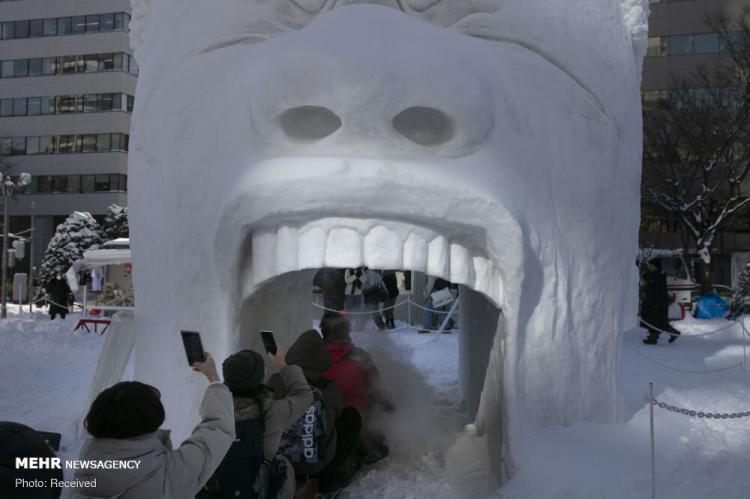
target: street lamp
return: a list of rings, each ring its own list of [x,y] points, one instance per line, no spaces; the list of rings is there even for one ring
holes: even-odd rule
[[[31,176],[27,173],[21,173],[15,182],[9,175],[3,176],[0,172],[0,183],[4,200],[3,217],[4,222],[3,229],[2,258],[1,264],[2,266],[2,304],[0,310],[0,318],[7,318],[7,308],[6,304],[7,298],[7,270],[8,248],[9,217],[8,208],[9,201],[16,190],[21,190],[31,182]]]

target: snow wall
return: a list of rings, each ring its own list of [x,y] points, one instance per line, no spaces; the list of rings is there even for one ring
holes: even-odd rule
[[[646,42],[647,0],[195,0],[133,0],[131,39],[140,68],[130,144],[129,189],[136,304],[136,376],[161,388],[170,426],[184,436],[193,424],[205,381],[187,369],[179,329],[201,330],[206,348],[221,360],[239,347],[260,347],[256,329],[272,328],[287,346],[307,324],[310,272],[294,272],[324,266],[412,269],[448,278],[474,291],[464,310],[461,352],[462,384],[501,480],[523,464],[523,437],[539,425],[569,425],[579,421],[612,422],[620,416],[621,397],[618,372],[621,333],[634,325],[636,316],[636,269],[641,141],[640,70]]]

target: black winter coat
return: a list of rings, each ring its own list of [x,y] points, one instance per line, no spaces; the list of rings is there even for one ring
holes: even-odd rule
[[[15,457],[43,457],[48,458],[55,457],[54,453],[36,431],[22,424],[3,421],[0,425],[0,497],[9,498],[20,498],[51,499],[60,497],[61,489],[48,487],[42,488],[15,488],[15,479],[20,478],[27,480],[41,480],[49,484],[50,479],[54,478],[61,481],[63,477],[63,470],[51,469],[15,469]]]
[[[54,279],[47,284],[45,288],[51,301],[55,302],[50,305],[56,308],[63,308],[67,310],[67,307],[70,301],[71,290],[65,278],[60,279]]]
[[[388,291],[390,298],[396,298],[399,294],[397,279],[395,272],[390,272],[382,276],[383,280],[386,287]]]
[[[668,295],[666,279],[666,275],[660,271],[648,271],[644,274],[643,293],[643,300],[641,306],[641,318],[645,321],[659,328],[666,329],[668,326],[668,309],[670,300]]]
[[[331,268],[321,268],[315,275],[313,279],[313,285],[319,287],[322,291],[324,302],[324,307],[336,310],[342,310],[344,307],[344,298],[346,285],[345,278],[345,269]]]

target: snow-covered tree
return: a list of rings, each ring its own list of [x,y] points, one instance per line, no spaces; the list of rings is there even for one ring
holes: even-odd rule
[[[72,214],[61,224],[57,226],[55,234],[50,241],[45,252],[39,276],[42,286],[46,285],[50,280],[54,279],[57,273],[65,273],[75,261],[82,258],[84,251],[97,247],[103,242],[103,235],[99,224],[90,213],[77,211]]]
[[[734,314],[740,315],[738,314],[745,312],[745,303],[750,300],[750,262],[748,262],[743,270],[739,274],[736,288],[735,288],[730,307]]]
[[[645,200],[679,220],[693,243],[700,258],[698,275],[704,293],[710,286],[711,251],[719,232],[732,217],[750,207],[750,197],[746,187],[750,166],[750,8],[744,8],[737,17],[722,12],[709,18],[709,24],[718,35],[724,54],[712,68],[700,67],[688,76],[674,79],[671,87],[662,99],[644,105],[644,140],[643,195]]]
[[[127,207],[123,207],[116,204],[113,204],[108,207],[102,227],[106,239],[110,240],[118,238],[125,238],[129,236],[129,231]]]

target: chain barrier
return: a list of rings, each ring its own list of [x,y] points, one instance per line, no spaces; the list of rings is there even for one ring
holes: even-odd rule
[[[690,417],[704,419],[729,420],[745,418],[750,416],[750,411],[733,412],[729,413],[713,412],[704,411],[685,408],[666,403],[659,400],[654,396],[654,391],[653,382],[650,382],[648,390],[644,396],[644,401],[649,404],[651,463],[651,495],[652,499],[656,499],[656,467],[654,409],[655,406],[670,412]]]
[[[668,411],[692,417],[696,417],[704,419],[733,419],[750,417],[750,411],[739,412],[735,413],[715,413],[688,409],[679,407],[660,401],[654,398],[649,402],[659,407]]]

